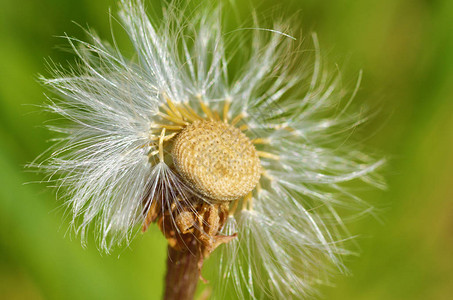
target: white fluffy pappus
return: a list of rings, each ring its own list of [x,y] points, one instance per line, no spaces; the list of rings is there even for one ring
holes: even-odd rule
[[[228,116],[242,115],[239,124],[246,125],[244,132],[252,141],[261,140],[255,147],[260,151],[263,174],[251,200],[238,208],[229,218],[223,230],[225,234],[238,233],[238,238],[216,250],[209,261],[218,274],[207,278],[214,284],[213,297],[220,298],[233,291],[241,299],[295,299],[316,294],[316,286],[329,282],[330,274],[336,270],[344,270],[341,256],[351,254],[342,244],[349,237],[342,218],[345,212],[354,215],[369,212],[374,208],[352,194],[342,183],[358,180],[382,188],[382,180],[375,170],[384,163],[362,152],[349,139],[351,131],[365,120],[361,112],[352,112],[348,107],[357,89],[345,100],[340,90],[340,77],[329,72],[321,62],[317,37],[313,35],[313,47],[301,52],[301,43],[290,36],[289,26],[277,25],[271,29],[247,28],[247,34],[240,30],[224,33],[222,25],[222,7],[199,7],[187,14],[173,3],[167,5],[161,22],[148,18],[142,1],[122,0],[120,19],[134,46],[137,58],[125,58],[114,42],[112,46],[89,31],[90,43],[67,37],[80,62],[71,70],[51,64],[52,78],[42,78],[43,82],[61,95],[61,100],[53,99],[48,107],[51,111],[69,121],[65,125],[50,128],[64,135],[53,147],[48,158],[31,165],[48,171],[50,181],[57,181],[59,199],[65,200],[72,212],[72,226],[84,239],[90,226],[94,227],[101,248],[108,252],[115,246],[128,244],[143,223],[149,206],[143,202],[161,194],[168,198],[185,193],[187,187],[171,167],[149,155],[156,151],[155,136],[149,129],[162,121],[159,111],[168,97],[175,104],[185,104],[201,115],[204,111],[199,104],[199,98],[214,111],[225,112],[225,102],[229,105]],[[242,65],[237,72],[231,75],[230,64]]]

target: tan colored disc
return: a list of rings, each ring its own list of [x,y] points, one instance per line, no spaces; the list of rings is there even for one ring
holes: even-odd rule
[[[238,129],[229,124],[215,121],[196,121],[189,125],[176,137],[172,152],[174,164],[177,170],[189,184],[193,188],[201,194],[213,200],[222,201],[231,201],[244,196],[255,188],[260,178],[261,168],[259,157],[253,144],[247,136]]]

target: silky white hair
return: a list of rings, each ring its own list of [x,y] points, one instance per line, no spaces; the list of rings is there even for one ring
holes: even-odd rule
[[[50,62],[51,78],[42,78],[42,82],[60,95],[59,99],[49,99],[48,109],[69,122],[49,128],[62,135],[46,157],[31,165],[48,171],[50,181],[56,181],[59,199],[64,199],[72,213],[72,225],[84,242],[91,225],[102,249],[109,252],[115,246],[128,244],[143,222],[146,211],[143,201],[158,195],[169,197],[180,194],[185,185],[165,162],[149,160],[151,126],[158,121],[159,106],[165,101],[162,95],[166,95],[175,103],[194,103],[201,96],[213,110],[219,110],[225,98],[231,101],[231,115],[242,113],[249,129],[246,133],[249,138],[266,138],[271,142],[260,149],[279,156],[279,160],[261,158],[264,171],[259,190],[254,192],[253,209],[238,210],[228,220],[223,230],[225,234],[238,233],[238,238],[215,251],[209,261],[217,274],[208,278],[214,286],[213,298],[221,298],[233,291],[239,299],[291,299],[314,295],[319,284],[327,283],[334,270],[345,271],[341,257],[351,253],[342,245],[349,237],[342,218],[373,211],[373,207],[352,194],[344,183],[358,180],[379,187],[384,185],[376,171],[384,162],[366,154],[350,138],[351,132],[366,119],[362,111],[356,111],[349,107],[358,87],[345,98],[337,72],[331,73],[322,61],[316,34],[312,36],[312,45],[303,50],[303,43],[292,37],[289,26],[278,24],[269,29],[262,29],[256,24],[246,29],[224,32],[222,24],[222,6],[198,7],[192,11],[177,8],[176,2],[167,4],[161,22],[149,18],[141,1],[121,0],[120,19],[135,49],[136,59],[125,58],[116,45],[102,41],[97,35],[89,31],[90,43],[66,37],[79,60],[70,70]],[[231,65],[242,66],[232,74]]]

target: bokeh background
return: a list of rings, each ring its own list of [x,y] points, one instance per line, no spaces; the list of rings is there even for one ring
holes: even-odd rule
[[[388,191],[363,191],[363,196],[381,209],[380,220],[370,217],[359,221],[352,226],[352,232],[358,235],[361,256],[348,261],[352,276],[338,276],[335,287],[324,287],[322,291],[326,299],[453,299],[453,4],[452,0],[363,0],[321,1],[315,0],[293,1],[285,0],[280,3],[279,17],[289,17],[297,10],[303,32],[317,31],[321,48],[330,61],[339,61],[346,84],[354,82],[360,69],[364,69],[364,78],[356,100],[380,109],[380,113],[362,132],[365,143],[390,157],[389,163],[384,171],[388,181]],[[36,107],[45,101],[44,90],[37,81],[38,73],[46,74],[44,59],[49,57],[64,64],[73,60],[72,55],[57,48],[65,42],[55,37],[64,33],[81,38],[85,35],[72,21],[95,28],[102,37],[110,39],[108,8],[116,12],[116,2],[109,0],[21,0],[0,0],[0,299],[160,299],[166,256],[165,241],[155,229],[137,238],[129,248],[119,250],[112,255],[101,255],[92,240],[84,250],[78,238],[71,238],[61,205],[45,184],[31,183],[40,180],[40,176],[24,170],[24,166],[47,148],[52,135],[42,126],[49,117]],[[252,1],[258,12],[272,17],[276,1]],[[238,3],[238,9],[247,15],[249,5]],[[160,1],[150,1],[149,6],[159,7]],[[118,32],[121,44],[126,38]]]

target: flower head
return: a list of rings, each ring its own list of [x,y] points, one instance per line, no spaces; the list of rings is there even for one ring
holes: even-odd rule
[[[264,295],[282,299],[313,294],[318,284],[328,281],[330,271],[335,267],[343,269],[341,257],[349,252],[341,246],[346,233],[339,211],[352,210],[358,212],[371,208],[348,191],[341,183],[356,180],[379,185],[379,178],[374,171],[382,164],[346,142],[350,131],[363,121],[362,116],[347,109],[349,101],[341,108],[342,94],[339,90],[339,76],[331,75],[321,63],[317,38],[313,34],[314,50],[305,54],[295,50],[301,45],[280,24],[269,30],[251,28],[252,38],[247,40],[239,31],[227,34],[222,30],[221,8],[197,8],[188,18],[172,4],[168,5],[161,23],[149,19],[141,1],[122,0],[120,13],[121,21],[135,48],[137,59],[128,59],[116,48],[90,32],[91,43],[67,38],[80,61],[71,71],[52,65],[53,76],[42,80],[62,96],[47,107],[71,123],[51,129],[64,134],[48,159],[40,164],[58,182],[60,197],[65,199],[71,209],[73,226],[84,238],[88,227],[93,226],[102,249],[109,251],[113,246],[128,243],[139,228],[145,230],[151,222],[157,222],[172,246],[179,247],[187,240],[181,236],[197,233],[205,248],[206,256],[223,243],[211,259],[220,275],[208,278],[214,282],[215,295],[223,295],[226,287],[232,286],[240,298],[260,298]],[[233,58],[239,60],[243,67],[233,74],[230,68]]]

